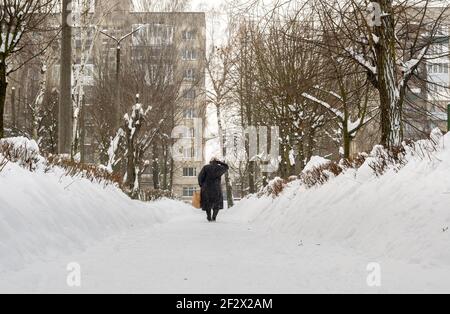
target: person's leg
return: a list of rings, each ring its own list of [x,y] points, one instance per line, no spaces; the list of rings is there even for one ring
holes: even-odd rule
[[[215,221],[217,220],[217,217],[219,213],[219,210],[214,210],[212,220]]]
[[[207,219],[208,221],[212,221],[211,213],[211,209],[207,210],[206,211],[207,215]]]

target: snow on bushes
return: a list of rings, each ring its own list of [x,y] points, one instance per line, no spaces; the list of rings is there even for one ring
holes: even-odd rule
[[[39,161],[41,161],[39,154],[39,149],[37,144],[35,141],[31,141],[23,137],[17,137],[19,138],[3,139],[0,140],[0,154],[2,158],[2,163],[10,162],[17,163],[31,171],[35,170]]]
[[[287,184],[287,181],[279,177],[277,177],[269,182],[266,187],[263,188],[258,194],[259,197],[266,196],[278,197],[283,191]]]
[[[283,191],[276,197],[261,195],[242,200],[230,213],[237,219],[256,222],[273,230],[281,230],[306,243],[319,243],[342,246],[356,250],[375,261],[386,258],[396,259],[426,266],[450,265],[450,229],[450,133],[444,136],[436,129],[430,139],[413,143],[405,143],[403,148],[391,154],[387,154],[381,147],[376,147],[369,155],[362,155],[352,160],[319,167],[302,175],[302,179],[289,183],[283,184]]]
[[[121,180],[107,171],[94,165],[83,164],[60,156],[50,156],[47,158],[40,156],[40,152],[37,143],[24,137],[20,137],[16,138],[0,139],[0,170],[4,168],[8,162],[16,163],[22,167],[32,172],[41,169],[45,172],[51,172],[53,168],[57,167],[65,171],[65,175],[74,178],[84,178],[96,183],[120,185]]]
[[[104,184],[105,185],[112,184],[120,186],[122,182],[120,177],[111,173],[104,168],[93,165],[86,164],[73,161],[69,159],[63,158],[59,156],[51,156],[47,158],[46,167],[46,172],[50,171],[54,167],[58,167],[65,170],[65,175],[70,177],[74,177],[83,178],[88,180],[94,183]]]
[[[29,264],[40,260],[45,261],[83,250],[93,243],[135,228],[148,228],[159,222],[164,222],[176,217],[192,214],[192,208],[183,203],[165,199],[151,203],[146,203],[132,200],[120,190],[117,185],[112,183],[104,173],[98,174],[97,169],[76,165],[62,159],[47,160],[39,156],[36,144],[24,138],[3,140],[0,143],[0,160],[8,160],[0,174],[0,274],[5,271],[18,270]]]
[[[313,156],[310,160],[306,165],[304,169],[303,168],[303,173],[314,170],[316,168],[318,168],[324,166],[332,162],[329,160],[319,156]]]

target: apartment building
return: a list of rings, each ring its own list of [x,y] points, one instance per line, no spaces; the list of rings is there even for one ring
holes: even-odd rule
[[[144,6],[136,7],[133,0],[92,0],[84,27],[84,33],[79,31],[80,28],[76,21],[73,28],[73,81],[79,76],[80,67],[83,67],[82,81],[85,112],[83,134],[83,153],[85,162],[95,163],[99,161],[94,138],[90,132],[90,110],[95,104],[93,100],[95,74],[98,60],[107,61],[111,69],[115,70],[117,43],[105,34],[119,39],[132,32],[137,31],[121,42],[121,60],[132,57],[133,62],[147,63],[148,72],[144,79],[151,78],[153,69],[152,58],[161,60],[166,55],[176,56],[177,66],[168,64],[165,69],[168,78],[167,85],[176,81],[179,88],[179,95],[176,102],[177,116],[173,118],[174,126],[184,126],[183,131],[172,134],[177,138],[194,143],[196,138],[202,139],[204,131],[203,125],[206,109],[205,80],[206,26],[205,13],[187,12],[149,12]],[[174,162],[171,175],[172,179],[170,186],[174,194],[186,200],[190,200],[198,185],[197,176],[204,164],[204,143],[202,140],[196,149],[180,147],[183,155]],[[36,94],[30,88],[36,89],[39,84],[39,63],[31,64],[18,74],[10,93],[10,103],[12,94],[22,99],[21,113],[17,113],[16,124],[29,125],[26,103],[30,101],[23,96]],[[142,176],[141,186],[146,189],[154,189],[152,168],[150,167]],[[48,72],[48,83],[56,87],[59,85],[59,67],[58,62]],[[74,1],[73,12],[76,19],[78,1]],[[124,105],[122,114],[128,112],[132,104]],[[7,110],[7,119],[11,120],[12,110]],[[60,9],[55,8],[55,18],[59,17]],[[75,98],[79,97],[78,90],[74,90]],[[126,71],[126,65],[122,65],[121,71]],[[34,80],[33,85],[26,78]],[[129,91],[135,94],[139,91]]]
[[[177,66],[175,71],[169,64],[166,70],[169,78],[168,82],[175,80],[179,83],[179,95],[177,103],[179,115],[176,119],[176,128],[174,128],[172,136],[179,140],[190,142],[192,147],[181,147],[181,155],[174,161],[173,172],[172,193],[186,200],[191,200],[193,193],[198,189],[197,176],[204,164],[203,152],[204,148],[203,136],[204,130],[203,124],[206,108],[205,81],[206,23],[205,13],[177,12],[145,12],[145,6],[138,7],[133,5],[133,1],[125,0],[118,0],[115,6],[111,7],[111,1],[107,0],[107,6],[98,1],[96,7],[111,10],[105,14],[103,30],[109,34],[113,34],[119,38],[132,31],[140,29],[122,44],[123,53],[132,53],[138,62],[152,62],[139,56],[173,54],[177,56]],[[151,167],[147,172],[142,175],[142,186],[147,189],[153,189],[153,173]],[[101,36],[102,48],[109,45],[109,49],[115,49],[114,43]],[[152,75],[152,66],[151,64],[148,76]],[[199,144],[194,142],[200,140]],[[182,131],[177,133],[177,129]]]
[[[450,102],[450,55],[449,24],[444,22],[433,37],[433,43],[430,47],[424,62],[421,66],[419,76],[422,80],[413,82],[407,96],[407,103],[405,107],[405,113],[409,123],[404,125],[404,134],[406,138],[416,139],[421,138],[430,133],[436,127],[447,132],[447,109]],[[440,8],[430,8],[428,18],[439,17]]]

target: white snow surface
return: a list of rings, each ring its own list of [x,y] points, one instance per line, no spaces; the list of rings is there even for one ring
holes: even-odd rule
[[[404,292],[450,293],[450,206],[450,135],[443,138],[435,131],[432,137],[440,143],[436,153],[427,140],[418,143],[426,157],[409,152],[407,165],[397,173],[392,169],[380,178],[375,177],[369,165],[381,148],[375,148],[367,162],[358,171],[350,170],[319,187],[307,190],[297,182],[292,182],[278,198],[266,197],[244,199],[233,208],[220,213],[218,224],[206,223],[203,213],[179,202],[165,200],[149,204],[131,201],[114,186],[106,187],[80,179],[64,177],[59,169],[45,174],[41,168],[33,173],[9,163],[0,175],[0,292],[13,293],[200,293],[327,293],[332,292],[369,293]],[[68,263],[78,263],[81,268],[81,287],[69,287],[66,281]],[[381,286],[370,287],[366,281],[371,272],[366,268],[373,263],[380,264]]]
[[[303,171],[303,173],[305,173],[314,169],[315,168],[325,165],[326,165],[331,162],[330,160],[319,156],[312,156],[310,160],[306,165]]]
[[[86,179],[65,176],[63,169],[55,168],[46,173],[44,165],[40,163],[36,172],[31,172],[13,163],[8,163],[0,174],[0,272],[22,269],[28,264],[38,261],[47,261],[59,256],[81,251],[95,243],[108,237],[141,228],[146,228],[158,223],[166,222],[173,218],[190,213],[191,208],[182,203],[169,200],[165,200],[153,203],[143,203],[131,200],[115,186],[93,183]],[[23,138],[6,140],[18,146],[26,147],[30,150],[38,150],[36,143]],[[0,163],[3,158],[0,153]]]
[[[407,155],[408,164],[397,172],[393,168],[378,179],[369,166],[374,157],[370,157],[359,170],[350,169],[321,187],[307,189],[297,181],[289,184],[280,197],[275,199],[268,197],[243,199],[233,211],[244,216],[253,223],[260,223],[271,229],[294,235],[300,240],[336,245],[356,251],[376,261],[391,259],[411,265],[419,265],[425,268],[446,268],[442,280],[450,287],[450,189],[450,133],[443,137],[434,131],[432,136],[439,144],[434,152],[430,141],[421,141],[416,144],[418,148],[415,154],[411,151]],[[312,161],[310,167],[326,161],[319,159]],[[376,147],[371,155],[379,151],[380,147]]]

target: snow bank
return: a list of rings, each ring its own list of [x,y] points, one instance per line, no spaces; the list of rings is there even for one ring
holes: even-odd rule
[[[192,213],[191,207],[179,202],[167,200],[151,203],[144,203],[130,200],[118,187],[93,183],[87,179],[67,177],[63,169],[57,168],[47,169],[39,162],[36,171],[31,172],[15,163],[7,163],[0,173],[0,273],[7,270],[18,270],[38,259],[46,261],[60,255],[70,254],[86,248],[92,243],[134,228],[146,228],[182,215],[188,215]],[[7,139],[7,143],[12,143],[17,147],[21,146],[34,151],[39,151],[36,144],[23,138]],[[0,163],[4,159],[0,153]]]
[[[370,163],[377,158],[372,154],[358,170],[351,169],[332,179],[323,186],[307,189],[297,181],[288,184],[280,196],[274,199],[270,196],[254,197],[241,201],[231,212],[237,219],[253,221],[262,223],[269,228],[289,233],[305,242],[337,244],[357,250],[374,259],[386,257],[400,260],[415,264],[434,265],[450,265],[450,133],[443,137],[436,132],[432,136],[439,144],[437,148],[429,141],[416,142],[416,149],[407,149],[406,165],[399,170],[393,167],[380,177],[375,175]]]
[[[309,162],[306,165],[303,171],[303,173],[305,173],[314,169],[315,168],[329,164],[331,161],[322,157],[318,156],[313,156]]]

